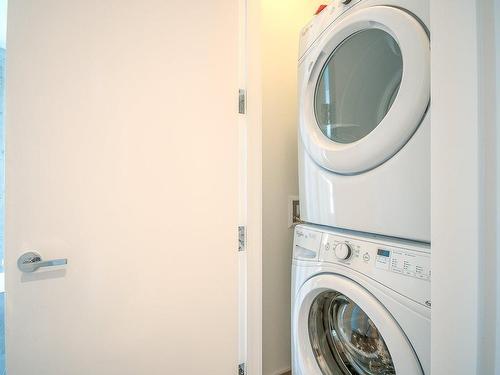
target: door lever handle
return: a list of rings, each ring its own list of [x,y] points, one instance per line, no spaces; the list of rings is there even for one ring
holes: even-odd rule
[[[39,253],[35,252],[26,252],[20,256],[17,262],[18,267],[20,271],[28,273],[34,272],[42,267],[48,267],[65,265],[68,263],[66,258],[60,259],[56,259],[44,261]]]

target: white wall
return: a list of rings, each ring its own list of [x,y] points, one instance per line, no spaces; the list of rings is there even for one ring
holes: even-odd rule
[[[495,105],[498,101],[495,80],[498,70],[495,58],[495,37],[494,0],[431,1],[432,67],[432,147],[432,264],[433,270],[432,293],[432,374],[449,374],[464,375],[500,373],[500,368],[495,368],[495,354],[498,362],[498,343],[495,334],[498,294],[499,290],[495,288],[496,281],[498,249],[497,172],[498,155],[497,142],[498,121]]]
[[[495,63],[494,63],[496,79],[495,80],[495,130],[491,139],[496,145],[494,152],[494,158],[496,161],[496,166],[495,171],[496,175],[494,189],[496,196],[495,198],[496,204],[493,204],[493,208],[496,212],[496,216],[494,220],[494,224],[493,233],[495,246],[496,260],[494,263],[495,270],[494,274],[497,275],[496,270],[500,270],[500,202],[498,195],[498,186],[500,186],[500,69],[499,65],[500,59],[500,2],[496,0],[494,4],[493,14],[495,19],[494,24],[494,46],[493,50],[495,54]],[[496,374],[500,374],[500,350],[496,350],[500,347],[500,276],[496,276],[496,289],[495,293],[496,299],[495,324],[495,345],[492,349],[495,354],[495,368]]]
[[[287,200],[289,195],[298,195],[297,164],[297,119],[296,80],[299,31],[313,15],[318,5],[325,2],[306,0],[279,1],[275,0],[262,0],[261,18],[262,42],[262,84],[263,170],[263,375],[277,374],[290,368],[290,273],[293,230],[287,227]]]
[[[489,0],[482,0],[477,3],[478,39],[479,87],[479,109],[480,175],[480,229],[479,298],[479,349],[478,374],[495,374],[495,356],[499,357],[496,330],[491,328],[498,325],[497,314],[498,293],[496,272],[497,268],[498,248],[498,199],[497,195],[498,187],[498,145],[497,141],[498,125],[498,119],[496,105],[498,100],[496,83],[497,69],[496,43],[498,38],[495,25],[500,19],[495,19],[495,1]],[[496,368],[497,373],[500,373],[500,368]]]

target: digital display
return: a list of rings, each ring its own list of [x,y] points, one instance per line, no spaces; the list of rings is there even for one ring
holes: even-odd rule
[[[389,250],[379,249],[378,248],[377,255],[385,257],[390,257],[390,252]]]

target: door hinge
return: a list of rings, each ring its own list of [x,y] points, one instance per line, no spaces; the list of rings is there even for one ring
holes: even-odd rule
[[[239,89],[239,102],[238,100],[239,106],[238,104],[239,111],[238,109],[239,114],[245,114],[246,112],[246,90],[242,89]]]
[[[245,367],[245,363],[240,363],[238,366],[238,375],[246,375]]]
[[[244,226],[238,226],[238,251],[245,251],[246,247],[246,227]]]

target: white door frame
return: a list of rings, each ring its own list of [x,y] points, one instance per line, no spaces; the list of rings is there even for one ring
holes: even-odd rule
[[[247,303],[246,307],[247,321],[247,328],[246,362],[248,375],[262,375],[262,369],[262,101],[261,78],[261,37],[260,22],[261,0],[239,0],[246,3],[246,76],[247,108],[246,115],[247,131],[246,192],[247,206],[246,210],[247,238],[246,256],[247,266]]]

